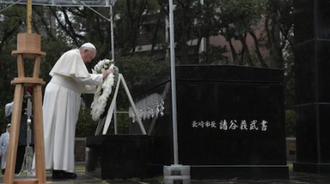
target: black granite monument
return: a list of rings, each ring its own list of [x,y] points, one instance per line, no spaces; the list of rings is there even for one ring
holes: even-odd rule
[[[295,108],[296,112],[296,117],[297,131],[296,135],[297,153],[297,160],[294,164],[294,171],[301,172],[305,172],[323,174],[330,174],[330,149],[329,145],[330,135],[328,131],[330,127],[330,118],[329,114],[330,110],[330,87],[328,87],[330,83],[330,53],[330,19],[329,15],[330,5],[330,1],[326,0],[317,0],[313,1],[305,0],[294,0],[295,14],[294,24],[295,26],[295,76],[296,104]]]
[[[233,66],[177,66],[176,70],[177,78],[177,111],[179,160],[180,164],[191,166],[191,179],[217,179],[226,178],[255,179],[288,178],[288,169],[286,165],[284,119],[283,70]],[[156,93],[160,94],[164,101],[164,116],[159,116],[155,122],[144,117],[146,126],[151,136],[162,136],[162,142],[168,141],[167,146],[161,147],[162,158],[168,158],[167,163],[160,159],[156,164],[162,165],[173,163],[171,113],[171,96],[169,88],[170,80],[166,77],[160,79],[146,90],[136,93],[135,101],[147,100],[150,95]],[[136,125],[132,124],[132,132],[139,129]],[[160,76],[170,76],[168,72],[167,75],[160,74]]]
[[[278,69],[273,69],[233,66],[198,65],[198,66],[176,66],[178,142],[179,164],[191,165],[191,179],[229,179],[233,178],[244,179],[288,179],[288,168],[286,164],[285,131],[284,104],[283,71]],[[86,140],[90,151],[89,158],[99,160],[90,162],[88,170],[93,172],[98,169],[91,167],[97,163],[102,172],[102,178],[116,178],[139,177],[162,175],[164,166],[173,164],[172,118],[170,80],[170,69],[160,73],[149,81],[133,90],[135,104],[149,136],[137,135],[141,133],[138,123],[130,123],[130,133],[136,135],[107,136],[91,137]],[[131,112],[132,121],[134,122],[134,116]]]

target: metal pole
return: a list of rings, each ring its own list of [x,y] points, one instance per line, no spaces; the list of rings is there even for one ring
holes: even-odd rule
[[[113,4],[111,4],[110,9],[110,20],[111,36],[111,47],[112,57],[113,61],[115,59],[114,50],[114,39],[113,24]]]
[[[32,0],[28,0],[27,3],[27,33],[32,33],[32,29],[31,25],[32,19]]]
[[[115,4],[111,2],[110,7],[110,27],[111,31],[110,29],[111,35],[111,48],[112,60],[115,60],[114,51],[114,41],[113,24],[113,6]],[[117,133],[117,114],[116,107],[116,103],[115,101],[115,105],[113,113],[114,113],[114,132],[116,136]]]
[[[170,46],[171,70],[171,74],[172,102],[172,114],[173,134],[173,138],[174,158],[174,164],[176,165],[179,163],[178,158],[178,149],[177,130],[177,118],[176,99],[176,86],[175,67],[175,59],[174,40],[174,28],[173,11],[173,0],[169,0],[169,17],[170,39]]]
[[[202,37],[201,42],[200,48],[200,52],[202,52],[206,51],[206,42],[205,37]],[[200,2],[202,6],[203,9],[204,1],[204,0],[200,0]]]

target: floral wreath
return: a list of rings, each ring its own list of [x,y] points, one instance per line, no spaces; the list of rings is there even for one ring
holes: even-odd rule
[[[115,75],[112,73],[110,73],[101,86],[98,86],[96,92],[95,92],[93,101],[91,105],[92,110],[91,111],[92,118],[94,121],[98,120],[103,113],[107,104],[108,97],[109,97],[112,91],[112,88],[115,82]],[[112,60],[107,59],[103,59],[97,63],[92,71],[93,74],[101,74],[106,70],[110,68],[114,69],[115,73],[116,72],[116,68],[113,63],[115,62]]]

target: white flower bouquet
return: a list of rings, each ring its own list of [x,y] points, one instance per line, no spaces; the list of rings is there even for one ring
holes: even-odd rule
[[[118,78],[119,70],[114,64],[114,60],[104,59],[97,63],[92,71],[95,74],[99,74],[103,73],[107,69],[111,68],[115,71],[114,74],[110,73],[103,83],[102,86],[98,86],[95,95],[94,93],[94,98],[92,103],[91,106],[92,110],[91,111],[92,119],[95,121],[99,119],[103,114],[107,105],[108,99],[111,94],[112,90],[112,89]]]

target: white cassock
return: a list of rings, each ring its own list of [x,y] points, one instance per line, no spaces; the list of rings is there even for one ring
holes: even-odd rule
[[[7,151],[8,151],[9,139],[10,135],[8,131],[4,132],[6,133],[1,134],[0,140],[0,144],[1,160],[1,169],[5,169],[6,165]]]
[[[74,49],[64,53],[51,70],[50,74],[52,77],[51,81],[47,84],[45,91],[43,103],[43,118],[44,130],[45,152],[46,170],[63,170],[67,172],[75,172],[74,144],[75,142],[75,130],[80,108],[81,98],[81,93],[95,93],[97,85],[102,85],[103,81],[103,74],[90,74],[87,69],[78,49]]]

